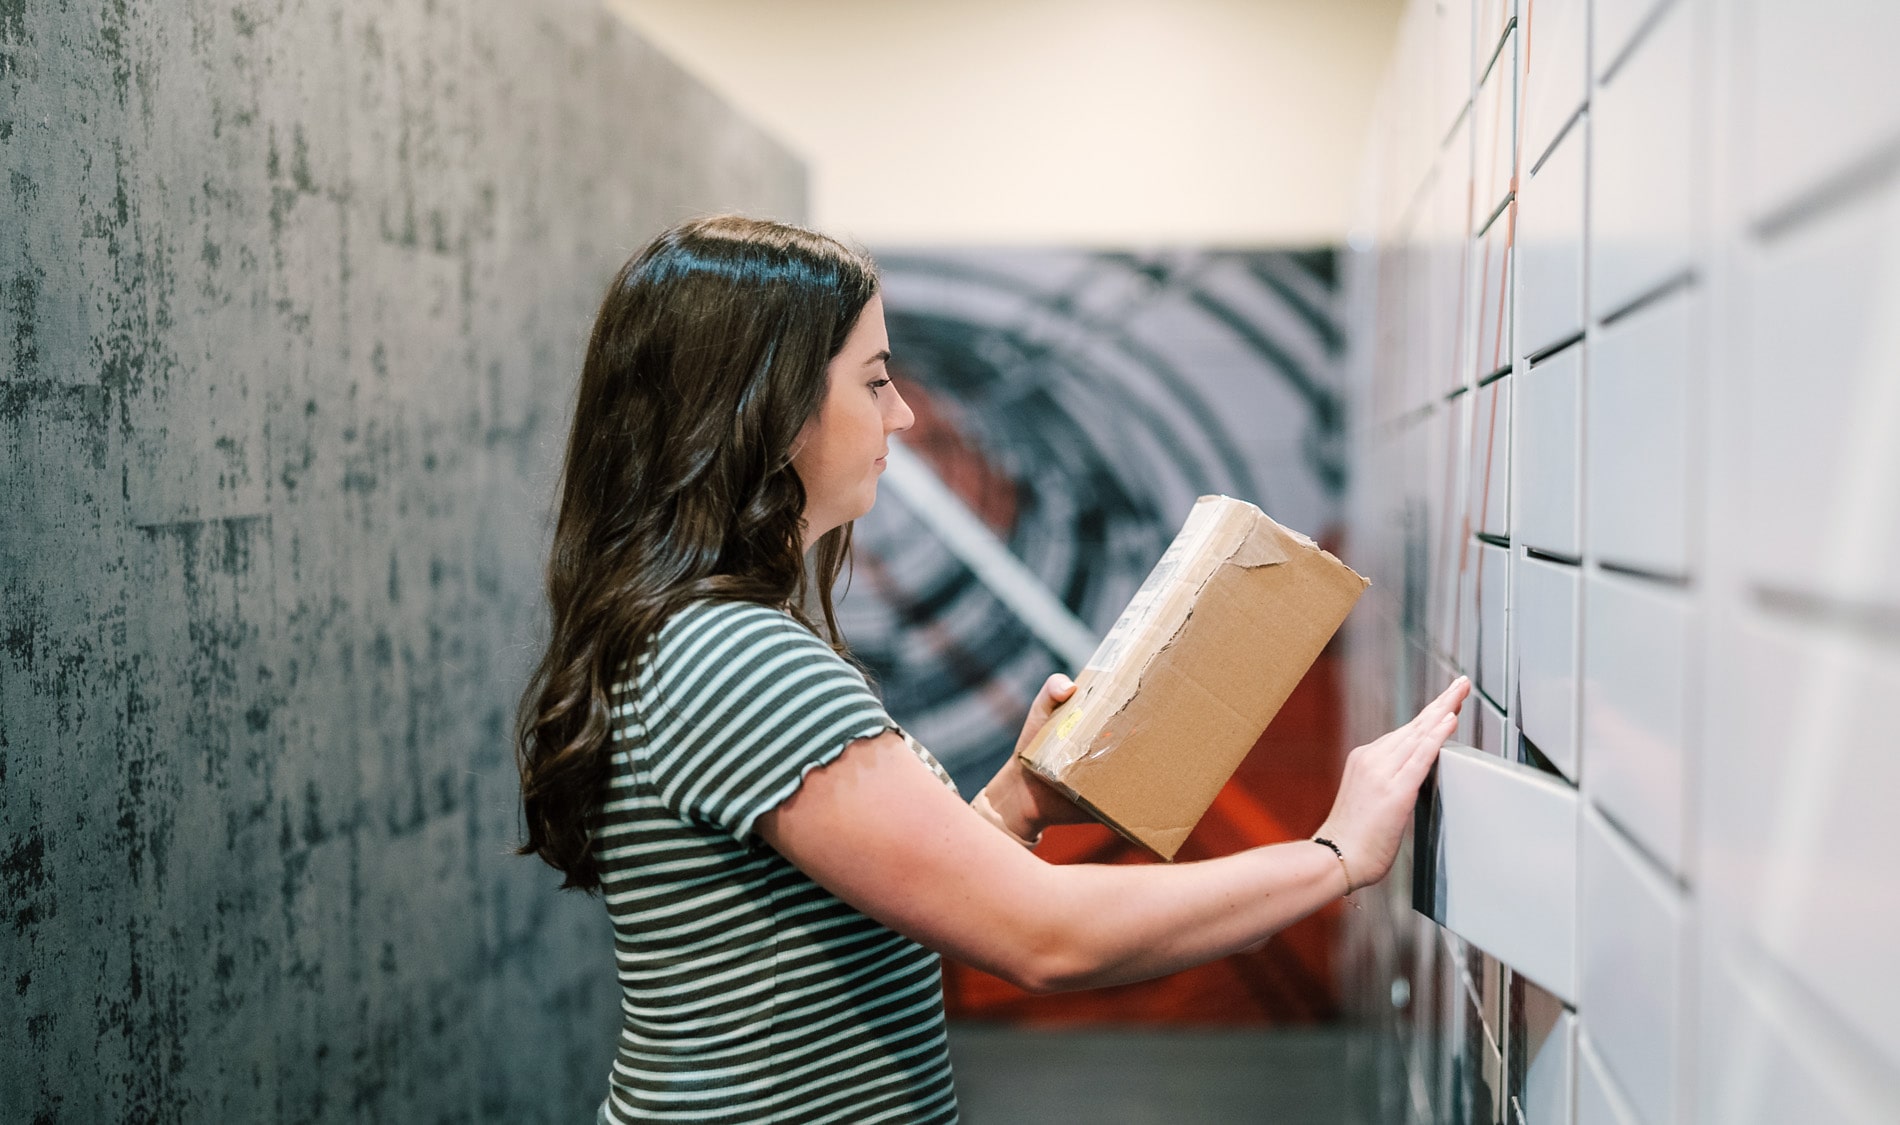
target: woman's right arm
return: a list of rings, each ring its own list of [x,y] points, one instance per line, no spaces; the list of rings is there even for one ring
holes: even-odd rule
[[[927,946],[1036,992],[1112,985],[1164,975],[1253,946],[1348,891],[1380,880],[1393,862],[1420,784],[1449,733],[1469,685],[1460,679],[1405,726],[1349,754],[1338,798],[1320,834],[1338,843],[1348,861],[1345,871],[1331,850],[1306,840],[1261,847],[1213,860],[1171,865],[1047,865],[999,832],[950,793],[893,733],[853,743],[832,763],[811,772],[793,795],[756,823],[767,842],[821,885],[861,911]]]

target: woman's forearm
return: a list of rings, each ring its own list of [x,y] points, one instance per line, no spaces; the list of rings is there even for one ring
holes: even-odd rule
[[[1109,986],[1152,978],[1197,965],[1253,946],[1346,893],[1346,876],[1333,852],[1308,840],[1256,848],[1213,860],[1171,865],[1079,865],[1048,868],[1048,899],[1041,911],[1036,964],[1020,981],[1038,992]]]
[[[1322,845],[1300,841],[1255,849],[1214,860],[1172,865],[1075,865],[1049,868],[1022,921],[1030,940],[1009,966],[1009,977],[1036,992],[1107,986],[1166,975],[1255,945],[1348,891],[1340,860]],[[978,797],[976,808],[1012,838],[1033,840],[1051,821],[1036,798],[1071,814],[1073,807],[1042,792],[1013,758]]]
[[[1015,901],[1009,911],[1035,939],[1025,972],[1032,986],[1049,990],[1115,984],[1164,974],[1253,946],[1352,888],[1381,881],[1394,862],[1420,786],[1454,724],[1470,684],[1461,676],[1406,724],[1348,754],[1339,792],[1321,834],[1339,843],[1343,854],[1311,840],[1275,845],[1211,861],[1167,867],[1083,867],[1047,870],[1030,902]]]
[[[888,927],[947,955],[1037,991],[1110,985],[1162,975],[1253,946],[1347,891],[1347,871],[1329,848],[1307,840],[1269,846],[1214,860],[1170,865],[1052,866],[1039,861],[947,790],[895,733],[852,743],[835,761],[808,774],[799,790],[757,821],[756,830],[775,850],[832,893]],[[1348,754],[1342,786],[1322,833],[1340,844],[1357,885],[1377,883],[1390,868],[1422,780],[1452,724],[1466,686],[1456,683],[1411,723]],[[1047,824],[1081,812],[1052,795],[1036,820]],[[1041,791],[1022,777],[1029,804],[1042,804]],[[994,803],[1003,789],[994,781],[988,790]]]

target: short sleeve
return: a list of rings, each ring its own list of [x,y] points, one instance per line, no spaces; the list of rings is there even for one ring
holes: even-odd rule
[[[662,804],[681,819],[717,828],[744,843],[758,817],[778,806],[796,790],[807,772],[833,760],[852,742],[896,728],[860,673],[816,636],[783,611],[750,603],[698,603],[674,615],[643,662],[636,687],[637,711],[644,730],[645,768]]]

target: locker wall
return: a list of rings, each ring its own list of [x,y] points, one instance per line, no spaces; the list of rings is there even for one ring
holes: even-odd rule
[[[1459,733],[1422,800],[1409,860],[1347,920],[1348,1000],[1381,1029],[1382,1121],[1641,1124],[1900,1120],[1900,885],[1887,860],[1900,851],[1895,705],[1900,696],[1900,250],[1900,7],[1875,0],[1416,0],[1408,7],[1367,148],[1360,221],[1346,260],[1354,404],[1351,552],[1375,582],[1351,629],[1351,734],[1362,742],[1404,720],[1460,671],[1477,684]]]

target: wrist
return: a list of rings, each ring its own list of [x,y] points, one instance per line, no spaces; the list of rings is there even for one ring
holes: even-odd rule
[[[993,784],[981,790],[972,802],[972,808],[998,828],[1024,846],[1032,849],[1039,843],[1044,825],[1017,795],[1021,792],[1019,786],[997,786]]]
[[[1345,884],[1345,895],[1349,896],[1360,887],[1355,881],[1350,863],[1343,848],[1325,833],[1323,829],[1320,833],[1311,838],[1311,842],[1328,850],[1336,860]]]

